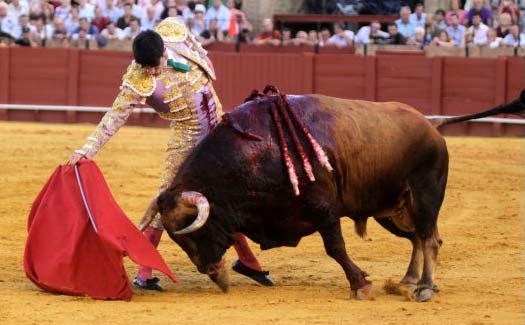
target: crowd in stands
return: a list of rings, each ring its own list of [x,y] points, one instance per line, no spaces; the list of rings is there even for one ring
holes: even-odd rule
[[[502,46],[525,47],[525,34],[520,23],[521,15],[516,0],[467,0],[464,7],[459,0],[449,0],[449,8],[436,10],[434,14],[426,13],[423,3],[416,4],[413,13],[410,7],[402,7],[399,13],[399,19],[388,24],[384,30],[379,22],[375,21],[354,31],[347,29],[344,23],[335,23],[333,27],[307,31],[300,30],[293,35],[289,28],[275,29],[272,19],[264,19],[257,34],[242,8],[242,0],[228,0],[225,4],[220,0],[200,0],[195,1],[181,0],[0,0],[0,46],[10,43],[16,46],[44,46],[49,42],[57,42],[64,46],[84,47],[85,41],[92,41],[100,48],[115,40],[132,40],[142,30],[153,29],[158,22],[167,17],[178,17],[204,45],[217,41],[249,43],[260,45],[268,44],[278,46],[323,46],[350,47],[362,44],[383,44],[454,47],[485,46],[493,48]]]

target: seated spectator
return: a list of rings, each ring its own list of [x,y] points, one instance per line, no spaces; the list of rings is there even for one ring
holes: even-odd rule
[[[441,30],[438,35],[438,36],[434,38],[431,44],[432,45],[436,46],[449,47],[453,47],[456,45],[454,41],[448,34],[446,30]]]
[[[497,36],[497,33],[495,29],[490,28],[487,32],[487,45],[491,48],[498,48],[504,46],[503,38]]]
[[[390,23],[389,22],[388,27],[389,38],[385,39],[378,39],[376,40],[376,44],[384,44],[401,45],[405,45],[406,43],[406,39],[402,34],[398,32],[398,28],[396,23]]]
[[[8,14],[12,19],[17,20],[21,14],[29,15],[29,7],[27,1],[23,0],[12,0],[10,4],[8,6]]]
[[[400,9],[400,18],[395,22],[397,26],[396,31],[406,38],[411,37],[413,37],[414,33],[415,25],[410,20],[411,9],[407,6],[405,6]]]
[[[93,18],[94,18],[95,14],[95,7],[86,0],[78,0],[79,6],[78,5],[79,11],[79,17],[86,18],[90,23]]]
[[[168,17],[169,17],[169,12],[170,8],[175,8],[175,13],[173,17],[175,17],[177,14],[175,6],[175,0],[167,0],[165,3],[164,10],[161,15],[160,21],[161,20],[162,20]]]
[[[510,29],[510,31],[508,35],[503,39],[504,44],[507,46],[518,47],[523,46],[521,47],[525,47],[525,34],[523,33],[520,34],[519,26],[517,25],[513,25]]]
[[[473,0],[472,7],[467,14],[468,25],[471,26],[473,25],[473,16],[476,14],[480,16],[481,18],[481,23],[485,25],[492,25],[492,13],[490,9],[486,7],[483,6],[483,0]]]
[[[482,22],[481,14],[478,12],[474,12],[472,15],[472,26],[468,28],[465,34],[465,43],[468,45],[473,45],[482,46],[487,44],[487,32],[490,28]]]
[[[310,30],[308,33],[308,40],[310,43],[310,44],[315,46],[316,45],[319,43],[318,35],[317,31],[313,30]]]
[[[206,30],[206,25],[204,20],[204,16],[206,11],[205,6],[202,4],[198,4],[195,6],[194,13],[193,25],[190,31],[196,36],[200,36],[200,34]]]
[[[356,35],[354,41],[355,39],[356,44],[372,44],[376,43],[376,39],[384,39],[389,38],[389,34],[381,30],[381,24],[377,21],[373,21],[369,26],[365,26],[361,27]]]
[[[178,12],[176,7],[174,6],[168,6],[166,7],[167,13],[167,17],[177,17],[179,16],[179,12]]]
[[[414,38],[408,38],[407,40],[407,44],[410,45],[425,46],[431,44],[429,43],[432,43],[425,39],[425,29],[422,27],[416,27],[414,33]]]
[[[222,4],[222,0],[213,0],[212,6],[208,8],[205,16],[205,20],[208,29],[212,19],[215,19],[218,23],[219,28],[222,32],[227,33],[229,28],[230,20],[230,12],[228,8]]]
[[[62,18],[58,17],[57,16],[54,20],[54,30],[52,35],[52,39],[59,40],[66,40],[69,38],[70,34],[69,34],[64,21]]]
[[[30,24],[29,17],[26,15],[21,15],[19,18],[18,24],[13,27],[11,34],[15,39],[23,39],[22,35],[24,27],[28,28],[31,34],[35,32],[35,27]],[[29,37],[28,34],[27,37]]]
[[[155,9],[155,19],[160,22],[161,16],[165,8],[164,7],[163,1],[159,0],[150,0],[150,5],[154,7]],[[201,3],[200,5],[202,5]]]
[[[93,36],[88,34],[85,30],[81,29],[77,33],[73,34],[71,38],[71,46],[77,48],[89,48],[90,46],[90,41],[94,39]]]
[[[100,34],[101,37],[108,41],[117,40],[123,40],[124,38],[124,31],[117,27],[115,23],[114,22],[110,22],[106,27]]]
[[[458,0],[451,0],[450,3],[450,8],[445,17],[446,17],[446,23],[449,27],[452,23],[452,15],[456,15],[459,25],[465,25],[467,21],[466,18],[466,12],[460,8],[460,1]]]
[[[301,46],[305,45],[306,46],[310,46],[315,45],[310,41],[308,39],[308,33],[305,31],[298,31],[295,38],[293,39],[292,40],[292,44],[296,46]]]
[[[319,42],[319,46],[325,46],[327,42],[330,38],[331,37],[331,33],[329,29],[325,27],[326,28],[321,29],[321,30],[319,33],[319,38],[318,36]]]
[[[136,4],[135,0],[123,0],[124,2],[123,6],[124,5],[129,4],[132,6],[131,13],[134,16],[140,21],[140,19],[142,16],[142,8]]]
[[[223,41],[224,39],[224,35],[223,31],[219,28],[219,24],[217,20],[218,19],[213,19],[210,21],[209,28],[200,34],[199,40],[202,44],[204,46],[212,43],[218,41]]]
[[[141,28],[141,30],[153,30],[157,23],[157,19],[155,15],[155,7],[151,6],[147,6],[145,14],[142,16],[140,24]]]
[[[26,26],[23,26],[21,30],[20,36],[16,39],[15,44],[19,46],[26,47],[36,47],[39,45],[33,40],[32,33],[32,32],[30,28]],[[22,15],[20,17],[24,16],[26,15]]]
[[[236,39],[242,31],[247,32],[252,32],[253,28],[251,24],[246,17],[246,14],[242,10],[242,0],[227,0],[227,7],[230,11],[230,20],[228,30],[228,35],[230,39]]]
[[[111,21],[108,17],[103,16],[102,9],[99,7],[98,6],[95,10],[95,16],[91,22],[92,25],[96,26],[98,31],[101,31],[105,29],[106,27]]]
[[[504,13],[510,14],[509,15],[511,19],[511,24],[519,24],[520,20],[520,11],[518,7],[515,3],[514,0],[502,0],[498,8],[498,15],[500,16]]]
[[[354,33],[353,32],[349,30],[345,30],[345,28],[344,23],[339,22],[334,24],[334,35],[331,36],[328,40],[325,45],[334,45],[340,48],[345,47],[349,47],[353,46]]]
[[[414,13],[410,14],[410,16],[409,20],[414,24],[415,28],[420,27],[424,27],[426,19],[426,13],[424,13],[424,7],[423,3],[419,2],[418,2],[415,7]]]
[[[72,35],[74,32],[79,26],[79,12],[78,7],[72,7],[70,13],[70,14],[66,20],[65,19],[65,24],[69,35]]]
[[[61,19],[65,22],[65,20],[69,17],[72,6],[71,8],[71,0],[61,0],[60,4],[61,5],[56,8],[55,9],[54,18],[58,18],[57,17]]]
[[[435,25],[438,30],[445,30],[447,26],[445,19],[445,11],[442,9],[437,9],[433,16],[434,22]]]
[[[97,40],[97,43],[101,46],[105,45],[105,40],[99,36],[98,30],[96,26],[90,24],[87,18],[83,17],[79,19],[79,26],[73,33],[71,38],[75,41],[80,40],[80,41],[93,39]],[[82,47],[81,45],[78,46]]]
[[[182,21],[184,22],[191,18],[195,18],[193,13],[188,6],[188,1],[186,0],[176,0],[175,3],[175,8],[177,11],[177,16],[178,16],[182,17]]]
[[[263,20],[263,32],[259,34],[256,38],[254,42],[254,44],[258,45],[269,44],[274,45],[276,46],[280,44],[280,40],[281,36],[279,31],[274,29],[273,21],[271,19],[267,18]]]
[[[457,14],[454,13],[450,15],[451,22],[450,26],[448,26],[446,30],[449,35],[454,42],[456,46],[460,46],[466,30],[466,27],[460,24],[459,22],[459,18]]]
[[[440,30],[437,26],[433,15],[431,14],[427,14],[426,19],[425,26],[424,43],[426,44],[430,44],[434,38],[438,36]]]
[[[14,30],[17,25],[17,22],[12,17],[8,15],[8,5],[4,2],[0,2],[0,30],[4,33],[11,35],[15,38],[13,34]]]
[[[102,15],[109,18],[112,22],[117,22],[118,20],[123,14],[122,10],[116,6],[114,0],[105,0],[105,4],[102,8]]]
[[[510,32],[510,29],[512,25],[512,19],[509,13],[502,13],[499,17],[499,23],[497,28],[496,29],[497,36],[503,38]]]
[[[119,28],[123,30],[127,27],[129,26],[129,21],[133,18],[138,20],[138,18],[132,14],[132,5],[129,3],[125,3],[123,7],[124,8],[124,12],[122,16],[117,20],[116,25]]]
[[[124,29],[123,33],[124,39],[131,40],[132,40],[140,33],[141,29],[138,19],[132,17],[129,22],[129,26]]]
[[[282,45],[284,46],[293,45],[293,40],[291,36],[291,29],[286,27],[282,29]]]
[[[42,41],[47,39],[51,39],[53,36],[53,31],[54,33],[53,26],[50,24],[45,24],[43,19],[42,18],[38,18],[35,22],[35,31],[32,35],[34,41],[38,44],[42,44]]]

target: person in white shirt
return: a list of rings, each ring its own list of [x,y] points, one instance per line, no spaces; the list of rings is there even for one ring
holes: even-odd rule
[[[141,32],[141,28],[138,20],[134,17],[132,18],[131,18],[129,22],[129,26],[124,29],[123,33],[124,39],[132,40]]]
[[[23,0],[12,0],[12,1],[8,6],[8,15],[12,17],[13,19],[17,20],[21,14],[29,15],[29,7],[27,1]]]
[[[504,44],[508,46],[517,47],[525,47],[525,34],[523,33],[520,34],[519,27],[518,25],[512,25],[510,29],[509,35],[508,33],[503,40]]]
[[[414,13],[410,14],[410,16],[409,20],[414,24],[415,28],[420,27],[425,27],[425,23],[427,14],[425,13],[424,12],[424,7],[422,3],[417,3],[415,9]]]
[[[465,33],[466,43],[471,43],[478,46],[486,45],[488,41],[487,38],[487,34],[489,27],[481,22],[481,17],[479,13],[474,13],[472,16],[472,21],[473,25],[467,30],[467,33]]]
[[[503,40],[501,37],[497,37],[497,33],[495,29],[490,28],[487,33],[487,43],[488,47],[493,48],[498,48],[504,45]]]
[[[155,16],[155,7],[151,6],[146,7],[146,13],[141,19],[141,29],[144,30],[153,30],[157,22],[157,20]]]
[[[15,39],[19,39],[22,35],[22,31],[25,26],[29,29],[30,33],[35,33],[36,30],[34,26],[30,24],[29,16],[25,15],[21,15],[19,18],[19,23],[13,27],[11,34]]]
[[[346,47],[353,46],[354,33],[351,31],[343,29],[345,28],[345,27],[343,23],[335,23],[334,26],[334,35],[329,38],[327,42],[327,45],[334,45],[338,47]]]
[[[114,22],[111,22],[111,23],[107,25],[105,29],[100,33],[101,37],[102,37],[107,40],[123,40],[124,38],[124,31],[116,26]]]
[[[389,38],[389,34],[381,30],[381,24],[377,21],[373,21],[369,26],[365,26],[361,27],[355,37],[354,42],[357,44],[367,44],[374,43],[374,39],[379,38]]]
[[[222,4],[221,0],[213,0],[213,5],[207,11],[205,17],[206,28],[209,28],[210,20],[215,19],[218,21],[219,29],[224,32],[224,31],[228,31],[230,20],[230,12],[228,8]]]
[[[8,15],[8,5],[4,2],[0,2],[0,32],[6,33],[12,35],[13,31],[17,25],[16,21],[12,17]]]
[[[116,23],[119,18],[123,15],[123,10],[119,8],[115,5],[114,0],[105,0],[105,5],[101,7],[102,11],[102,15],[109,18],[112,22]]]
[[[95,16],[95,6],[91,4],[86,0],[78,0],[79,2],[79,7],[78,5],[79,11],[79,17],[81,18],[85,18],[90,22]]]
[[[59,18],[63,20],[64,21],[69,17],[71,10],[71,0],[61,0],[61,5],[56,8],[54,14],[54,18]]]

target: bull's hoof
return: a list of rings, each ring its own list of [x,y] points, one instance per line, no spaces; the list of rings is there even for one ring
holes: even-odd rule
[[[432,289],[426,288],[422,288],[417,290],[416,291],[414,295],[415,295],[415,300],[419,302],[425,302],[431,300],[434,294],[434,292]]]
[[[229,291],[230,283],[230,279],[228,270],[224,267],[222,267],[215,273],[209,274],[210,279],[222,290],[222,292],[226,293]]]
[[[358,289],[354,292],[354,295],[357,300],[367,300],[371,298],[372,296],[372,283],[368,283],[362,287]]]

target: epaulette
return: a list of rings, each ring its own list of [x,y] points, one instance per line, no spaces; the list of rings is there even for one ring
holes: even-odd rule
[[[171,43],[181,42],[185,40],[188,36],[188,30],[182,22],[178,19],[174,17],[168,17],[159,23],[154,29],[155,33],[156,32],[163,38],[164,42]]]
[[[122,86],[129,88],[138,94],[142,97],[147,97],[153,94],[156,87],[156,80],[153,76],[148,73],[147,69],[133,61],[128,68],[126,73],[122,79]]]

